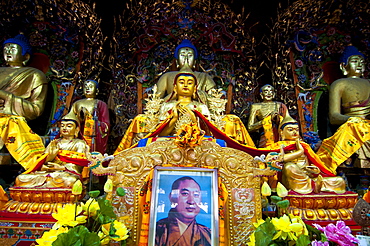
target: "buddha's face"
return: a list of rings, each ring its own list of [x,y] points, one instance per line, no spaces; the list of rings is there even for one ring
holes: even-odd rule
[[[262,91],[260,95],[261,95],[262,99],[265,101],[272,101],[275,95],[274,88],[275,87],[273,87],[269,85],[267,86],[262,87]]]
[[[87,80],[89,81],[85,81],[84,84],[83,88],[83,92],[86,98],[95,98],[97,93],[97,86],[95,82],[91,81]]]
[[[188,47],[182,47],[184,48],[180,48],[178,52],[178,64],[181,69],[186,63],[187,63],[190,68],[192,68],[194,64],[195,60],[195,54],[194,50]]]
[[[71,120],[62,120],[60,126],[60,133],[62,137],[72,137],[76,136],[77,131],[78,133],[78,128],[75,122]]]
[[[3,53],[4,57],[4,60],[11,66],[22,66],[23,61],[27,60],[26,59],[25,56],[22,55],[22,48],[20,45],[11,43],[8,43],[4,45]]]
[[[174,90],[176,90],[177,95],[182,96],[190,96],[190,97],[194,94],[196,87],[194,78],[191,76],[182,75],[177,78]]]
[[[299,126],[296,124],[287,124],[281,131],[281,133],[280,133],[283,140],[295,140],[299,138]]]
[[[347,77],[362,77],[363,74],[365,70],[365,63],[364,58],[360,55],[353,55],[355,56],[351,56],[348,60],[347,65],[345,65],[345,69],[347,73]]]

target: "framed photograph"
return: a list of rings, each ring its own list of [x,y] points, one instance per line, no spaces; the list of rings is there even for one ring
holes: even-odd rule
[[[164,245],[191,245],[217,246],[219,237],[218,216],[218,196],[217,169],[198,168],[186,167],[155,167],[152,186],[149,239],[149,245],[159,246]]]

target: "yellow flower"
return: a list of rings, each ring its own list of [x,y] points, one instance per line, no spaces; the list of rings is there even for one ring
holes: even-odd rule
[[[124,223],[120,222],[116,220],[113,223],[113,225],[116,231],[115,233],[119,238],[114,237],[114,240],[119,241],[120,241],[124,240],[128,238],[128,230]]]
[[[99,235],[101,245],[108,245],[110,242],[110,238],[109,236],[104,234],[103,232],[99,231],[98,233],[98,237]]]
[[[83,187],[82,182],[79,180],[78,180],[73,184],[72,189],[72,194],[75,195],[80,195],[82,193]]]
[[[57,213],[52,213],[52,217],[57,220],[53,227],[55,229],[60,227],[61,226],[69,226],[73,227],[79,224],[82,224],[86,222],[86,220],[87,216],[83,215],[80,215],[82,211],[82,207],[81,206],[77,206],[74,204],[65,204],[64,207],[58,209]],[[75,219],[75,215],[77,215],[76,217]]]
[[[278,196],[283,198],[287,196],[288,195],[288,191],[285,187],[284,185],[283,185],[279,182],[278,181],[277,188],[276,187]]]
[[[68,228],[64,227],[61,227],[57,230],[53,229],[44,232],[41,238],[37,239],[36,240],[37,244],[41,246],[51,246],[53,242],[57,239],[58,235],[62,233],[68,232]]]
[[[95,199],[91,198],[88,199],[84,205],[83,203],[82,209],[87,212],[85,214],[89,215],[87,216],[95,216],[98,210],[100,210],[99,204],[98,203]]]
[[[274,240],[278,238],[285,240],[288,238],[291,240],[296,241],[297,239],[295,232],[300,231],[302,231],[302,225],[299,223],[292,223],[289,218],[285,213],[282,217],[278,218],[272,218],[271,222],[272,222],[277,232],[274,236],[273,239]]]
[[[109,178],[108,178],[104,186],[104,191],[107,193],[111,193],[113,190],[113,183],[111,179]]]
[[[249,246],[255,246],[256,241],[255,240],[255,233],[253,232],[249,238],[250,241],[246,244]]]
[[[264,223],[266,222],[262,219],[258,219],[258,221],[254,223],[253,224],[255,228],[259,227],[259,226]]]
[[[266,181],[265,181],[262,186],[261,188],[261,192],[262,196],[270,196],[271,194],[271,189],[269,185],[268,185]]]

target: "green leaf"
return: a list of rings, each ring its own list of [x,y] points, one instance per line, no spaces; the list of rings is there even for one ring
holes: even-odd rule
[[[107,216],[114,219],[116,218],[116,214],[114,213],[113,208],[110,201],[105,199],[105,196],[98,198],[97,201],[100,207],[100,213],[105,216]]]
[[[95,233],[91,232],[84,226],[76,226],[78,227],[71,228],[67,233],[63,233],[59,235],[52,245],[55,246],[100,246],[100,240],[99,236]]]
[[[288,208],[289,204],[290,204],[289,200],[282,200],[284,201],[280,201],[276,203],[277,206],[284,209],[287,208]]]
[[[274,235],[276,232],[276,230],[274,226],[271,222],[269,218],[267,218],[265,222],[258,227],[255,232],[255,235],[256,245],[269,245],[272,243],[272,239]]]
[[[94,190],[96,191],[90,191],[89,194],[90,197],[95,198],[99,196],[100,195],[100,191],[98,190]]]
[[[282,198],[278,196],[272,196],[270,197],[272,202],[274,203],[278,203],[277,202],[282,200]]]
[[[309,235],[300,235],[297,240],[296,242],[296,246],[305,246],[310,245],[311,241],[308,236]]]
[[[121,188],[123,187],[118,187],[116,190],[116,194],[121,197],[126,195],[126,193],[125,189]]]

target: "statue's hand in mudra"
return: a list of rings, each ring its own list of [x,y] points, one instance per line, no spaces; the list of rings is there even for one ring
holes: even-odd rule
[[[81,107],[80,111],[78,115],[80,121],[83,121],[84,120],[86,115],[90,113],[89,112],[86,107]]]
[[[65,170],[65,167],[60,165],[56,163],[50,162],[47,163],[43,165],[41,170],[44,171],[52,172],[55,171],[61,171]]]
[[[176,110],[178,114],[179,113],[183,115],[186,115],[191,118],[192,122],[196,123],[197,122],[196,117],[193,111],[190,109],[186,107],[179,103],[176,106],[177,111],[176,109],[175,112]]]

